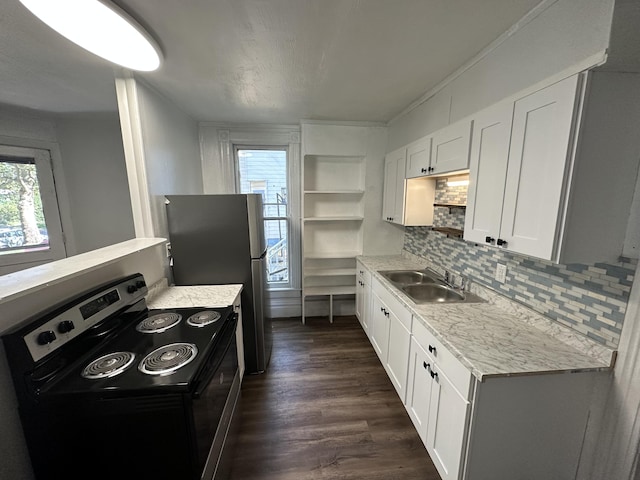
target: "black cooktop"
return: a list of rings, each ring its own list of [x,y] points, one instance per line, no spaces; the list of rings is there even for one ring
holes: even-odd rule
[[[232,307],[218,308],[203,308],[148,310],[133,321],[127,321],[127,325],[110,339],[75,361],[49,382],[42,385],[39,394],[49,396],[73,394],[95,394],[119,396],[133,394],[151,394],[161,391],[189,391],[194,388],[194,381],[215,347],[221,330],[232,312]],[[108,376],[110,365],[117,366],[118,362],[122,365],[128,364],[121,373],[110,376],[99,377],[105,372]],[[158,327],[159,333],[147,333],[148,328]],[[154,356],[141,366],[143,359],[154,352]],[[166,373],[160,374],[167,365],[170,369]],[[82,376],[89,369],[89,379]],[[186,362],[178,368],[180,361]],[[94,360],[99,364],[95,369]]]

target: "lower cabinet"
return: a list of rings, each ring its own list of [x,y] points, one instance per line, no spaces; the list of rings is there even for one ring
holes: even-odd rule
[[[411,335],[410,331],[412,319],[411,313],[396,300],[377,280],[372,280],[372,303],[370,329],[370,340],[391,380],[398,394],[404,403],[406,394],[408,367],[408,360]]]
[[[357,261],[356,270],[356,315],[363,329],[368,336],[370,335],[369,321],[371,302],[371,273],[358,262]]]
[[[471,404],[455,387],[433,357],[427,353],[426,349],[413,337],[411,341],[409,373],[407,389],[406,409],[443,480],[457,480],[460,476],[462,465],[469,413]]]
[[[585,429],[588,423],[592,396],[607,389],[609,372],[592,372],[486,377],[480,382],[431,332],[418,318],[413,318],[410,311],[375,276],[371,275],[370,308],[368,318],[369,338],[442,479],[449,480],[544,479],[571,479],[576,477]]]
[[[407,359],[409,353],[411,336],[410,332],[402,322],[399,317],[390,311],[389,320],[388,349],[387,359],[385,364],[385,368],[398,394],[404,403],[406,395],[408,367]]]
[[[383,365],[386,361],[388,345],[388,335],[389,331],[386,304],[385,306],[374,290],[372,293],[371,313],[369,326],[370,330],[370,341]]]

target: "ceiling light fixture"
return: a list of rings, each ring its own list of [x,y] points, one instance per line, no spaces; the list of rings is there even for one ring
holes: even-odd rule
[[[95,0],[20,0],[23,5],[42,21],[68,39],[85,49],[109,61],[130,69],[142,71],[152,71],[157,69],[161,62],[161,50],[149,34],[122,9],[110,2]]]

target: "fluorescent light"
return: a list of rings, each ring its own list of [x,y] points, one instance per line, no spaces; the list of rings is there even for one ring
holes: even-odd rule
[[[465,186],[469,185],[469,180],[467,179],[468,180],[449,181],[447,181],[447,186],[452,187],[461,186]]]
[[[150,35],[127,14],[114,4],[96,0],[20,0],[32,13],[49,26],[68,39],[85,49],[109,61],[130,69],[144,71],[154,71],[160,66],[161,58],[160,49]]]

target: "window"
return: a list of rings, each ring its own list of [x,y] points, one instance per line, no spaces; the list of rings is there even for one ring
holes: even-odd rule
[[[49,151],[38,149],[0,145],[0,266],[4,266],[42,262],[65,257],[60,219]]]
[[[290,246],[288,240],[290,236],[290,212],[288,203],[287,164],[287,148],[262,148],[256,147],[248,148],[236,147],[238,189],[239,193],[258,193],[262,195],[264,208],[264,223],[265,239],[267,247],[267,257],[268,283],[273,287],[286,286],[290,285]]]

